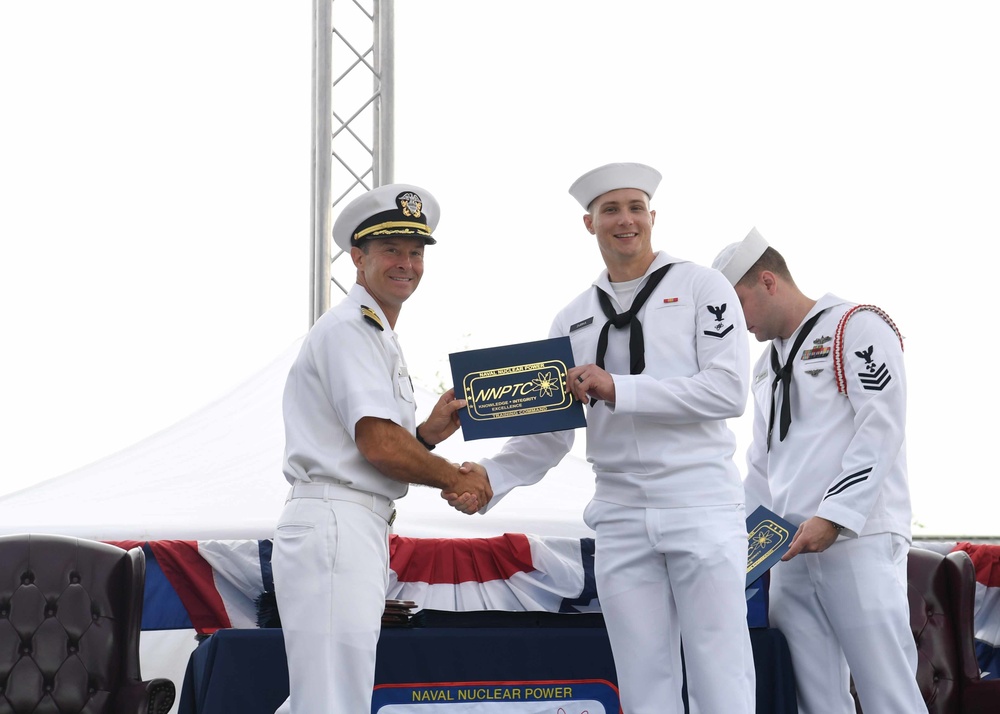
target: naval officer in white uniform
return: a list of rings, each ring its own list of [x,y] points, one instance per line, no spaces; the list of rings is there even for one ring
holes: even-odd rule
[[[457,410],[466,404],[450,391],[443,394],[424,423],[416,425],[413,387],[394,327],[404,302],[413,294],[423,275],[425,246],[436,243],[432,233],[439,219],[438,203],[427,190],[413,185],[393,184],[374,189],[351,201],[336,220],[332,234],[337,245],[352,256],[358,280],[344,300],[320,317],[309,332],[288,375],[282,403],[286,437],[284,474],[291,488],[275,534],[272,559],[276,596],[287,654],[290,695],[277,712],[296,714],[366,714],[370,711],[376,652],[388,581],[388,538],[395,513],[395,501],[406,494],[409,482],[472,493],[484,503],[493,493],[483,477],[460,472],[457,466],[429,452],[459,427]]]
[[[753,369],[752,390],[755,404],[752,443],[747,452],[746,497],[749,512],[761,503],[799,527],[784,561],[771,570],[768,619],[787,636],[792,654],[800,714],[854,714],[855,706],[848,687],[851,674],[864,712],[911,714],[927,711],[915,680],[917,653],[909,625],[906,573],[911,517],[905,446],[906,379],[901,336],[890,318],[876,306],[853,304],[828,293],[816,301],[804,295],[795,284],[782,256],[753,228],[744,240],[724,248],[713,264],[735,285],[749,329],[759,341],[771,342]]]

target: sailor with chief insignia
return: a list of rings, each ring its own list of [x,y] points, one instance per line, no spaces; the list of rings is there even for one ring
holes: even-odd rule
[[[754,367],[751,388],[755,404],[752,443],[747,452],[746,496],[748,513],[762,504],[799,527],[782,562],[770,572],[769,621],[787,636],[792,655],[801,714],[852,714],[856,711],[849,688],[851,674],[864,712],[926,712],[915,678],[917,654],[909,626],[906,572],[907,555],[911,539],[911,511],[905,452],[906,379],[901,336],[890,318],[876,306],[852,304],[829,293],[814,301],[798,289],[782,256],[753,228],[744,240],[724,248],[713,264],[735,285],[750,333],[768,346]]]
[[[492,494],[488,481],[474,474],[461,473],[458,466],[429,452],[459,428],[458,410],[466,404],[449,389],[436,403],[426,421],[416,425],[414,391],[395,329],[402,305],[416,289],[423,275],[425,246],[437,243],[432,233],[439,219],[438,203],[428,191],[412,185],[393,184],[373,189],[348,203],[333,226],[333,239],[355,262],[357,281],[343,300],[320,317],[309,332],[288,375],[283,398],[286,441],[283,472],[291,488],[277,525],[271,562],[288,663],[290,695],[277,712],[294,714],[370,712],[376,651],[388,583],[388,538],[395,515],[395,501],[406,494],[409,482],[472,493],[484,504]]]

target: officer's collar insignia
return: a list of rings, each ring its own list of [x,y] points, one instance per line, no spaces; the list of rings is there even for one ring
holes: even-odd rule
[[[812,341],[814,345],[822,345],[828,342],[832,341],[833,338],[829,336],[822,336]]]
[[[384,327],[381,320],[376,312],[367,306],[361,305],[361,312],[364,319],[381,331],[384,331]]]

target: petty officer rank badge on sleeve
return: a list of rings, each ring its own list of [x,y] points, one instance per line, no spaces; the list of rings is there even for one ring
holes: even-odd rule
[[[703,332],[706,336],[720,339],[724,337],[735,328],[731,321],[727,321],[724,316],[727,309],[727,304],[723,303],[719,306],[715,306],[709,305],[705,308],[714,316],[715,320],[714,330],[704,330]]]
[[[891,381],[892,377],[886,363],[875,353],[874,344],[860,350],[856,350],[850,357],[853,369],[858,369],[856,373],[860,386],[867,391],[882,391]],[[903,349],[903,338],[895,324],[884,311],[873,305],[857,305],[844,314],[836,329],[833,348],[834,369],[838,390],[841,394],[847,395],[847,384],[844,354],[844,333],[846,325],[853,316],[863,311],[870,311],[875,313],[891,327],[899,340],[901,349]]]

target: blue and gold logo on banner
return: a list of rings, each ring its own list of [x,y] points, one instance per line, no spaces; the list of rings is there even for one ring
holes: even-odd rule
[[[582,406],[567,389],[567,370],[574,365],[568,337],[451,354],[450,358],[457,397],[467,400],[467,407],[460,414],[465,440],[570,429],[585,425]]]

